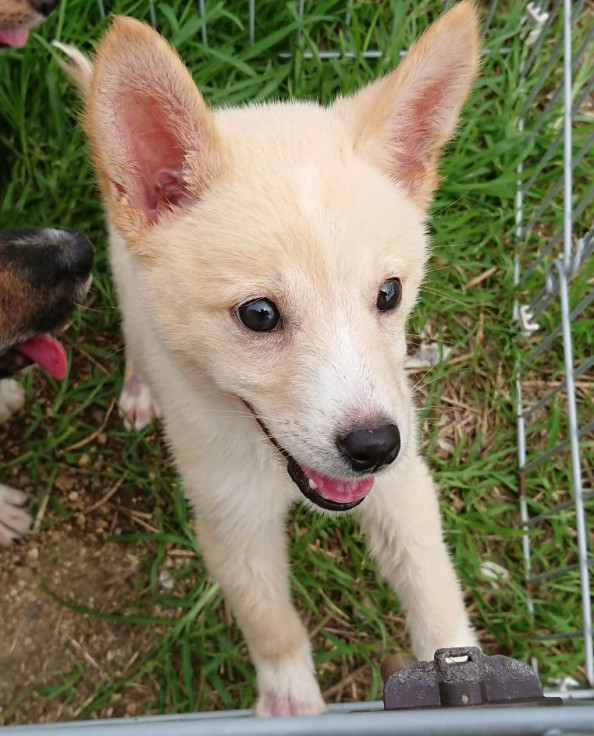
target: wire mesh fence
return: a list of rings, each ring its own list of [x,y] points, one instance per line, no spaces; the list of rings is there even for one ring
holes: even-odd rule
[[[518,335],[519,357],[514,376],[517,404],[519,482],[525,581],[532,627],[532,665],[538,670],[550,656],[562,657],[567,679],[559,683],[562,693],[576,701],[594,699],[594,669],[591,586],[594,534],[594,404],[590,377],[594,364],[590,339],[573,339],[592,331],[594,226],[592,207],[594,188],[586,168],[594,137],[592,98],[594,80],[586,64],[594,31],[591,5],[586,1],[556,0],[552,2],[526,3],[518,33],[523,39],[518,129],[524,137],[525,156],[517,164],[515,285],[517,295],[514,312]],[[92,733],[193,734],[345,734],[366,731],[372,734],[495,734],[594,733],[594,705],[500,709],[472,709],[447,712],[384,713],[379,702],[331,706],[329,716],[254,721],[246,710],[3,729],[8,734]],[[300,1],[279,8],[279,22],[294,28],[293,45],[273,51],[275,56],[322,60],[356,56],[372,60],[386,53],[381,44],[354,50],[349,44],[349,26],[365,22],[366,3],[347,2],[340,23],[313,19],[311,3]],[[216,44],[217,14],[208,2],[198,0],[193,31],[202,44]],[[574,620],[571,629],[554,629],[543,613],[549,595],[562,596]],[[271,49],[258,49],[258,20],[256,0],[245,3],[245,42],[263,54]],[[487,39],[499,12],[506,12],[503,2],[495,0],[484,8],[483,33]],[[158,28],[163,8],[152,0],[145,6],[151,23]],[[398,21],[392,4],[387,3],[386,39]],[[545,197],[533,187],[537,180],[549,184]],[[110,12],[109,4],[96,0],[100,17]],[[512,51],[505,45],[486,52],[504,56]],[[572,679],[577,671],[584,674],[581,686]]]
[[[532,80],[520,110],[518,125],[525,135],[528,157],[518,164],[519,180],[516,200],[517,246],[514,278],[517,288],[516,317],[523,333],[522,352],[516,375],[518,423],[518,451],[522,521],[525,531],[523,546],[525,575],[533,626],[535,667],[548,656],[547,644],[565,642],[566,651],[578,655],[589,686],[594,686],[591,569],[594,559],[591,550],[594,521],[594,410],[588,378],[594,362],[581,339],[576,350],[573,337],[586,328],[594,299],[591,256],[593,248],[592,207],[594,189],[582,166],[593,143],[591,100],[594,79],[583,71],[594,30],[591,26],[580,44],[573,44],[574,33],[584,22],[585,3],[558,2],[529,9],[536,26],[532,28],[523,70],[525,79]],[[573,630],[552,630],[542,625],[544,587],[565,598],[568,609],[576,612]],[[537,178],[548,183],[545,197],[533,197],[533,185]],[[563,211],[561,228],[555,214]],[[540,138],[548,140],[547,147],[539,145]],[[565,482],[559,486],[559,469]]]

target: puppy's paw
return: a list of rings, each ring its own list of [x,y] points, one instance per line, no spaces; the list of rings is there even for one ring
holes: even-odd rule
[[[22,408],[25,402],[25,392],[23,386],[17,381],[13,379],[5,379],[0,381],[0,423],[7,421],[11,416]]]
[[[281,665],[272,666],[260,663],[258,667],[258,678],[260,695],[255,706],[255,714],[259,716],[315,715],[324,713],[326,709],[319,687],[311,668],[311,661],[308,655],[307,661],[294,659]]]
[[[124,417],[124,422],[126,429],[130,430],[133,428],[140,431],[146,427],[154,418],[160,418],[160,411],[157,405],[153,399],[148,385],[143,381],[134,373],[126,379],[120,396],[119,403],[121,412]]]
[[[26,508],[28,504],[28,498],[26,494],[3,485],[0,485],[0,545],[8,546],[17,541],[29,531],[31,524],[31,518]]]

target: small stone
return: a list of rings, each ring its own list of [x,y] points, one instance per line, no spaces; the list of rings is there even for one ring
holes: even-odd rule
[[[160,587],[164,590],[168,591],[172,591],[174,588],[174,580],[170,573],[167,569],[163,568],[159,571],[158,579]]]

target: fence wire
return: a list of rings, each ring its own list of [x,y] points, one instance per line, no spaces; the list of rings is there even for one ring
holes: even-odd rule
[[[588,539],[594,532],[594,415],[589,380],[594,364],[594,355],[575,353],[574,336],[593,312],[594,289],[592,265],[593,237],[591,203],[594,197],[594,186],[576,173],[593,146],[594,133],[590,108],[594,79],[583,70],[594,33],[592,26],[577,48],[573,41],[587,3],[565,1],[532,6],[536,24],[523,70],[525,79],[535,79],[521,110],[518,125],[526,135],[528,157],[519,164],[516,204],[516,315],[523,333],[516,377],[518,444],[525,575],[535,642],[533,664],[537,668],[547,655],[546,643],[563,644],[583,655],[583,672],[590,687],[594,688],[591,570],[594,560]],[[570,629],[549,631],[541,625],[544,585],[568,597],[567,609],[581,612]],[[532,154],[543,132],[554,133],[553,140],[539,158]],[[543,199],[531,195],[537,177],[551,182]],[[563,208],[563,227],[554,226],[554,213]],[[559,487],[559,477],[566,478],[563,487]],[[559,468],[567,469],[561,477]]]

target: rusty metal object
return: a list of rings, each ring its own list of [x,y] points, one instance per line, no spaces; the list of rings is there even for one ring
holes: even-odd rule
[[[498,655],[486,656],[476,647],[441,649],[436,652],[432,662],[416,662],[399,669],[389,676],[384,686],[384,706],[386,710],[450,707],[464,707],[488,705],[558,705],[562,702],[560,698],[546,698],[543,694],[542,686],[535,672],[525,663],[511,658]]]

